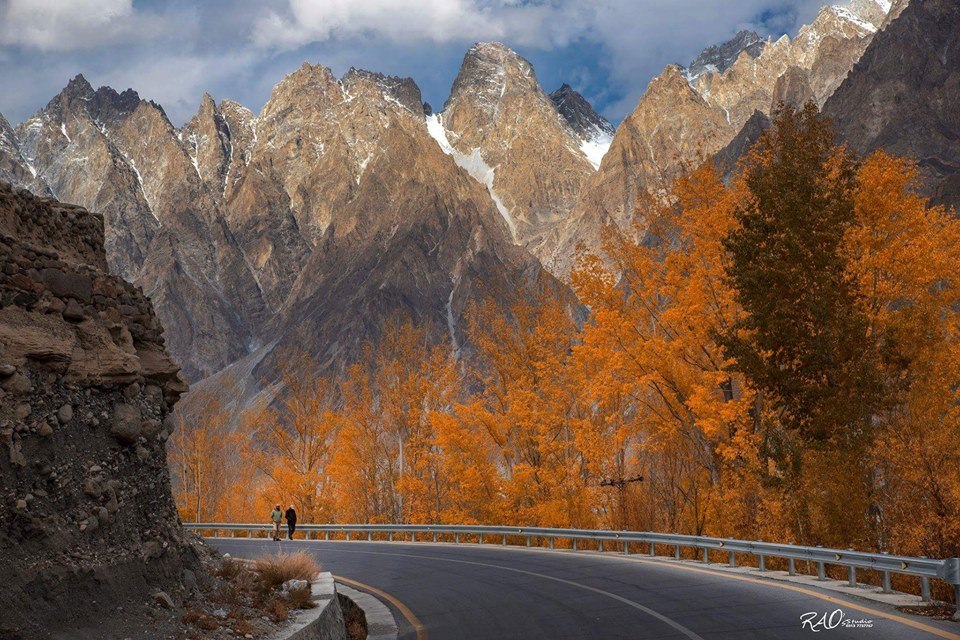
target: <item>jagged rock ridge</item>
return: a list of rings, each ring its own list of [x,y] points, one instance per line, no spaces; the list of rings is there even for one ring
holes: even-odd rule
[[[21,154],[58,199],[104,213],[106,224],[106,249],[111,271],[144,288],[168,330],[169,348],[191,379],[204,377],[244,355],[257,339],[253,329],[266,313],[263,293],[227,225],[221,207],[221,175],[209,166],[209,154],[202,156],[206,178],[201,173],[199,163],[188,152],[160,106],[141,99],[132,89],[119,93],[105,87],[95,90],[79,75],[43,109],[17,128]]]
[[[504,45],[497,43],[478,43],[468,51],[441,114],[433,114],[431,131],[441,146],[446,149],[481,182],[485,184],[511,230],[514,240],[537,256],[552,273],[564,272],[569,267],[554,249],[572,232],[569,226],[571,210],[584,183],[596,171],[584,148],[584,140],[559,112],[557,106],[540,86],[530,63]]]
[[[748,33],[742,32],[726,44],[706,49],[688,69],[671,64],[650,85],[634,111],[621,123],[600,168],[583,189],[574,213],[578,234],[557,249],[560,255],[569,255],[579,243],[595,250],[600,246],[600,228],[611,223],[630,231],[643,223],[642,211],[644,199],[658,196],[684,166],[694,165],[728,146],[756,112],[767,116],[780,100],[803,102],[811,98],[821,106],[846,76],[884,22],[890,5],[884,0],[859,0],[848,6],[822,8],[814,22],[801,28],[793,41],[787,36],[760,44]]]
[[[758,57],[768,43],[753,31],[742,30],[732,39],[724,43],[708,47],[693,61],[687,66],[687,77],[692,81],[705,73],[722,73],[735,63],[741,54],[745,53],[754,58]]]

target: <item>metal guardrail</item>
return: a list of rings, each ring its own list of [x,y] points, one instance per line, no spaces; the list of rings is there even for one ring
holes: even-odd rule
[[[476,536],[481,545],[487,535],[507,545],[509,540],[523,539],[528,547],[533,545],[533,540],[546,541],[552,550],[557,539],[571,540],[572,549],[576,551],[580,540],[595,541],[602,552],[607,542],[622,546],[622,553],[630,553],[630,544],[648,545],[648,556],[655,556],[657,545],[673,547],[673,557],[680,560],[682,548],[692,548],[703,562],[708,562],[710,552],[726,552],[729,566],[736,566],[736,553],[758,557],[759,571],[766,571],[766,559],[770,557],[788,560],[788,575],[796,575],[796,561],[816,563],[818,580],[826,580],[826,565],[847,567],[849,586],[857,586],[857,569],[878,571],[882,576],[882,593],[892,593],[891,574],[914,576],[920,579],[921,597],[924,602],[930,602],[930,579],[937,579],[953,586],[956,601],[960,603],[960,558],[934,559],[795,545],[698,536],[647,532],[499,526],[365,524],[298,524],[297,528],[308,540],[321,533],[328,541],[331,534],[344,535],[349,541],[354,533],[365,534],[369,542],[375,534],[385,535],[391,543],[397,534],[416,542],[418,533],[432,536],[432,541],[437,542],[439,536],[453,537],[453,543],[459,543],[462,535]],[[184,528],[201,532],[212,532],[214,537],[227,530],[233,538],[240,531],[253,538],[257,532],[271,532],[273,528],[271,524],[184,523]]]

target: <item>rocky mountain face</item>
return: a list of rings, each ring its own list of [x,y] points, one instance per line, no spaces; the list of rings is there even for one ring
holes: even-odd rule
[[[901,12],[898,18],[878,34],[846,80],[824,106],[824,114],[833,120],[842,139],[858,153],[865,154],[880,148],[918,161],[928,194],[936,201],[960,208],[960,102],[960,5],[952,0],[915,0],[907,5],[904,1],[892,10]]]
[[[577,135],[581,142],[581,150],[595,168],[599,168],[600,163],[609,146],[616,128],[605,118],[596,112],[587,100],[565,82],[560,88],[550,94],[550,98],[556,107],[558,112]]]
[[[157,104],[141,100],[132,89],[119,94],[108,87],[95,90],[79,75],[42,110],[17,128],[20,153],[58,199],[104,213],[106,224],[106,249],[111,271],[145,288],[167,328],[170,349],[189,377],[196,379],[212,373],[245,354],[254,337],[250,329],[265,313],[264,297],[224,217],[220,203],[227,171],[221,179],[212,166],[214,153],[205,149],[201,157],[206,178],[201,174],[200,163],[180,141],[180,135]],[[237,126],[238,138],[244,127]]]
[[[743,32],[727,43],[706,49],[687,69],[674,65],[668,66],[650,85],[634,111],[620,125],[596,175],[592,176],[582,191],[574,214],[579,235],[559,251],[565,255],[574,250],[574,242],[596,247],[597,226],[612,223],[628,229],[643,222],[638,213],[645,198],[654,196],[686,166],[693,165],[730,145],[755,113],[765,116],[781,101],[801,103],[813,98],[821,106],[843,80],[887,18],[887,0],[857,0],[846,7],[823,7],[814,22],[801,28],[794,40],[785,36],[775,41],[758,42],[754,34]]]
[[[497,110],[484,111],[485,149],[500,149],[490,157],[501,170],[505,202],[495,190],[494,173],[479,147],[465,155],[455,148],[437,115],[427,116],[414,81],[353,69],[338,80],[326,67],[306,64],[280,81],[258,116],[236,103],[204,97],[196,115],[178,131],[171,125],[160,106],[140,99],[134,91],[95,90],[79,75],[41,111],[10,133],[4,147],[21,185],[35,174],[58,198],[105,212],[109,269],[143,286],[168,331],[168,345],[190,379],[199,380],[219,371],[255,394],[290,350],[306,351],[326,366],[341,367],[356,359],[361,343],[374,337],[385,319],[398,314],[426,321],[460,348],[459,319],[483,280],[522,287],[559,286],[522,244],[539,242],[563,216],[551,208],[555,200],[568,208],[584,176],[594,171],[579,145],[589,132],[576,133],[537,84],[530,65],[501,45],[478,45],[459,78],[454,123],[466,119],[468,86],[478,86],[503,74],[503,112],[527,138],[506,144],[506,122],[497,122]],[[540,182],[537,198],[520,201],[519,170]],[[582,104],[571,116],[603,128],[604,121]],[[517,123],[520,110],[534,104],[532,124]],[[552,151],[564,154],[556,174],[549,170]],[[474,65],[492,54],[497,63]]]
[[[558,274],[566,270],[564,258],[555,250],[571,232],[570,214],[583,184],[595,171],[591,158],[597,159],[596,151],[584,148],[584,139],[558,111],[558,107],[539,85],[531,64],[503,45],[496,43],[478,43],[467,52],[442,113],[431,116],[431,133],[456,161],[486,187],[509,228],[513,239],[537,256],[548,270]]]
[[[165,349],[162,329],[144,292],[107,272],[102,216],[0,184],[0,484],[3,494],[0,512],[0,600],[3,604],[0,638],[44,637],[53,629],[64,629],[64,637],[94,637],[93,629],[120,606],[135,615],[157,588],[177,595],[186,569],[196,566],[197,553],[183,535],[170,490],[164,444],[171,431],[170,411],[186,388]]]
[[[464,348],[461,315],[483,280],[518,287],[560,286],[574,265],[578,245],[597,250],[605,225],[642,226],[642,200],[656,195],[685,166],[724,149],[733,162],[763,127],[774,104],[827,100],[877,32],[906,1],[902,0],[888,13],[885,0],[854,0],[849,6],[826,8],[793,39],[762,40],[750,31],[703,52],[688,68],[672,65],[652,81],[640,103],[616,131],[568,84],[549,95],[539,85],[531,64],[500,43],[478,43],[468,51],[441,113],[426,108],[414,81],[353,69],[339,79],[324,66],[305,64],[279,82],[259,115],[236,103],[204,96],[196,115],[178,131],[159,105],[140,99],[133,90],[94,89],[79,75],[50,104],[15,129],[0,121],[0,179],[104,213],[109,270],[142,286],[167,330],[167,346],[190,380],[230,378],[243,386],[242,398],[273,392],[268,381],[291,351],[307,352],[325,367],[342,367],[358,357],[359,344],[376,337],[385,318],[409,315],[432,326],[458,349]]]
[[[704,74],[712,74],[723,73],[737,61],[741,54],[745,53],[753,58],[757,58],[768,43],[753,31],[742,30],[732,39],[724,43],[708,47],[687,67],[686,75],[692,81]]]
[[[36,175],[36,170],[26,161],[20,149],[20,144],[15,132],[6,119],[0,114],[0,182],[28,189],[34,192],[46,195],[50,193],[49,189],[42,179]]]
[[[250,163],[229,201],[229,221],[267,293],[282,302],[265,331],[278,338],[223,372],[218,380],[240,381],[247,397],[275,391],[259,381],[273,379],[292,353],[308,352],[322,367],[341,367],[358,357],[363,341],[377,337],[385,318],[410,318],[432,329],[435,337],[450,340],[456,350],[463,342],[460,319],[470,301],[479,298],[481,282],[511,283],[517,287],[562,286],[545,273],[539,262],[515,243],[511,229],[486,187],[457,162],[449,147],[439,144],[428,127],[418,88],[411,80],[352,70],[338,81],[326,67],[305,65],[279,83],[256,121],[256,144],[252,147]]]

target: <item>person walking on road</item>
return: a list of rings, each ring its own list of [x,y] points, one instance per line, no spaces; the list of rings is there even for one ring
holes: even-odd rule
[[[292,540],[296,528],[297,518],[297,514],[292,503],[289,507],[285,513],[285,517],[287,522],[288,530],[288,539]]]
[[[271,520],[274,526],[273,538],[276,542],[280,540],[281,522],[283,515],[280,505],[276,504],[270,515]]]

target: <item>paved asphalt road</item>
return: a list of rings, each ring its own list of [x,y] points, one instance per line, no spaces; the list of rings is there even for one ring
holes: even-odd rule
[[[283,541],[211,539],[214,546],[237,557],[253,557],[282,550],[309,550],[327,571],[376,588],[398,599],[419,619],[429,640],[466,639],[472,640],[617,638],[630,639],[726,640],[808,638],[850,638],[896,640],[943,637],[960,638],[960,623],[935,621],[901,613],[892,608],[859,599],[844,599],[832,593],[776,581],[757,579],[739,580],[729,574],[698,567],[617,555],[504,547],[423,543]],[[870,628],[838,627],[821,631],[815,636],[801,625],[801,614],[817,612],[817,617],[842,608],[845,620],[872,620]],[[404,640],[418,638],[411,626],[392,604]]]

